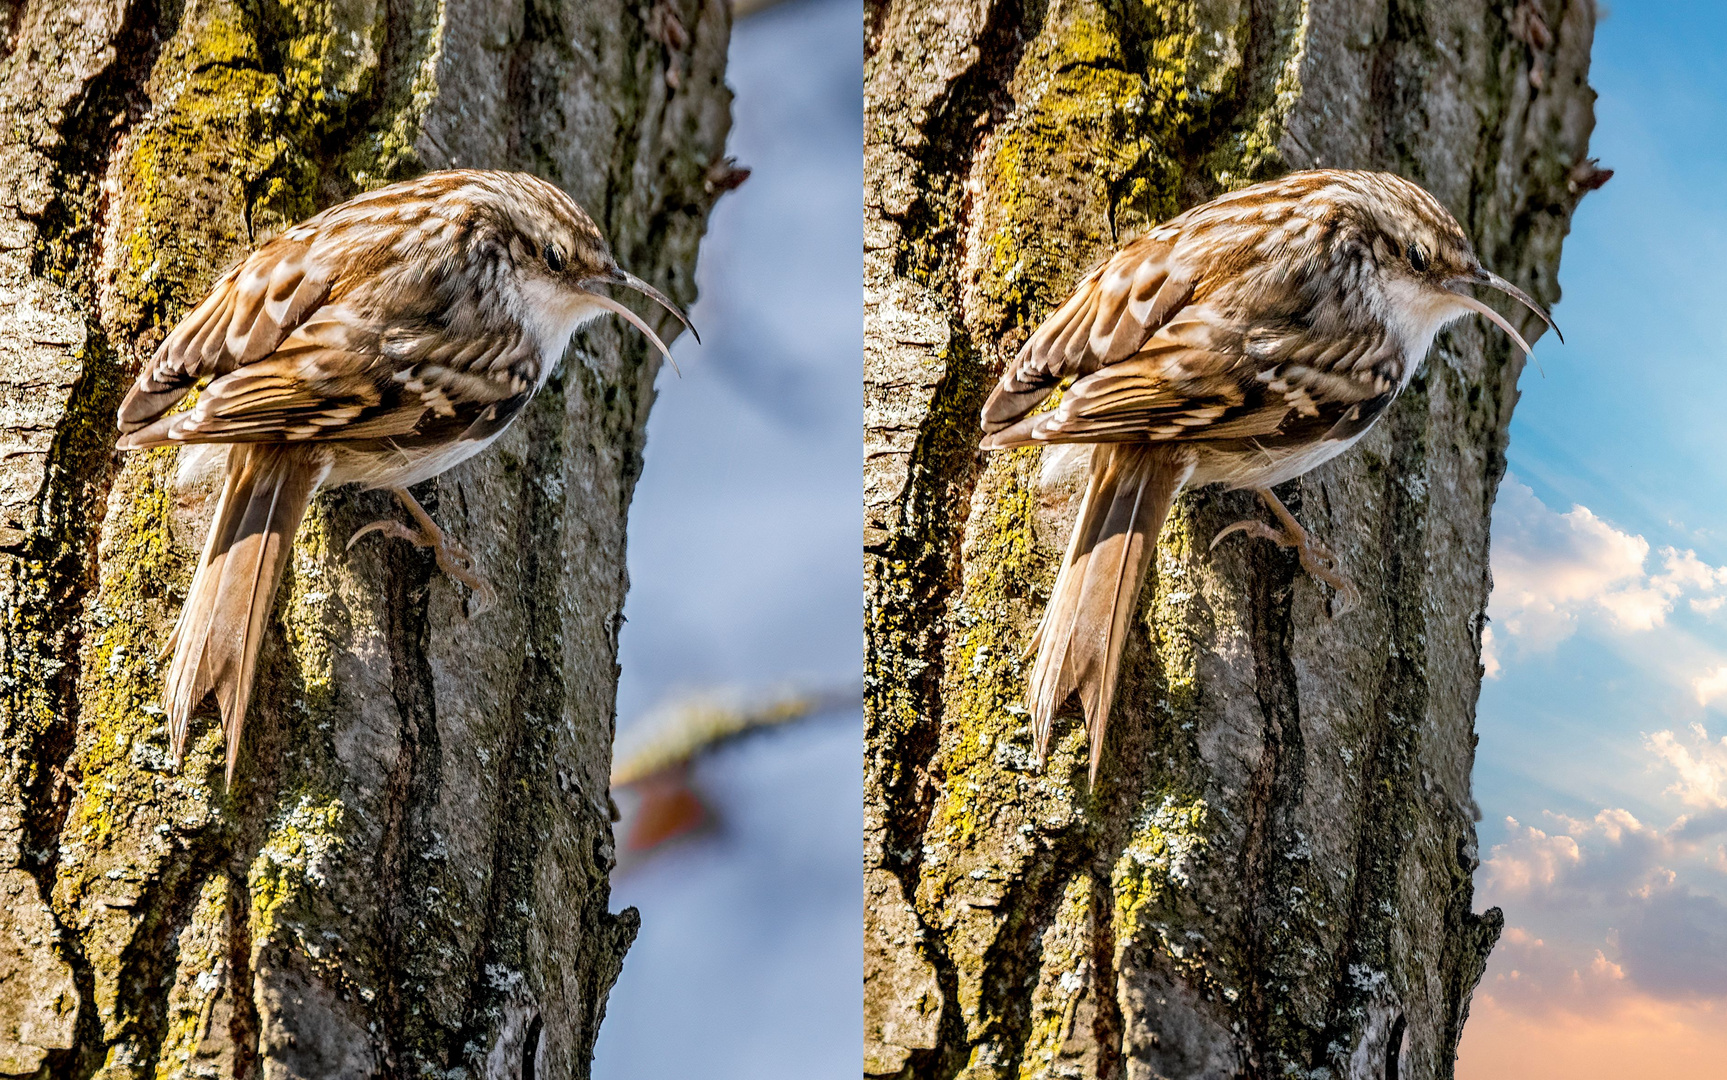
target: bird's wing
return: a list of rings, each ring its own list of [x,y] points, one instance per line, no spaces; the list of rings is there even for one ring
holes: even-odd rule
[[[1078,377],[1053,410],[1027,415],[987,437],[985,447],[999,448],[1049,442],[1186,441],[1232,439],[1312,439],[1353,436],[1366,426],[1401,388],[1403,359],[1398,341],[1377,323],[1338,334],[1321,334],[1294,321],[1279,329],[1246,326],[1207,304],[1187,306],[1130,355]]]
[[[981,411],[985,433],[998,432],[1015,424],[1040,405],[1063,380],[1086,376],[1131,357],[1189,302],[1195,281],[1175,259],[1172,243],[1145,237],[1127,246],[1085,277],[1067,302],[1037,328],[1005,371]]]
[[[538,386],[540,359],[536,341],[514,320],[480,333],[454,333],[434,319],[403,327],[379,328],[343,305],[330,305],[292,332],[269,354],[214,378],[188,411],[166,415],[121,439],[122,449],[185,442],[298,441],[416,436],[424,438],[456,437],[508,407],[503,419]]]
[[[118,417],[122,433],[132,433],[151,425],[181,400],[202,379],[221,376],[269,356],[330,297],[337,261],[315,249],[312,239],[295,239],[298,229],[272,241],[221,276],[206,299],[170,332],[146,364],[120,406]]]

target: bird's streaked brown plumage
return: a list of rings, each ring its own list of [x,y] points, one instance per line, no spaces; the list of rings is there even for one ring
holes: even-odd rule
[[[176,759],[183,755],[192,710],[214,690],[226,729],[230,780],[265,621],[300,519],[318,486],[352,483],[395,491],[419,527],[387,522],[383,531],[433,548],[441,567],[485,596],[489,588],[464,553],[443,538],[406,489],[474,455],[494,440],[542,385],[580,324],[608,311],[620,314],[667,351],[643,319],[593,287],[616,284],[643,292],[688,324],[681,311],[655,289],[620,268],[590,217],[562,189],[529,174],[454,169],[383,187],[338,205],[286,231],[219,278],[208,297],[166,336],[119,407],[120,449],[203,443],[230,444],[227,476],[205,551],[173,637],[165,700]],[[190,409],[173,410],[201,382],[204,388]]]
[[[1249,521],[1222,531],[1218,538],[1238,529],[1296,548],[1305,568],[1338,589],[1344,608],[1355,594],[1327,551],[1308,538],[1270,491],[1352,446],[1408,383],[1441,326],[1472,310],[1488,316],[1527,351],[1528,345],[1503,316],[1454,288],[1473,282],[1506,291],[1552,324],[1532,299],[1481,266],[1464,232],[1447,210],[1421,187],[1391,174],[1319,169],[1244,188],[1184,213],[1122,249],[1084,277],[1071,297],[1029,337],[982,408],[985,450],[1070,442],[1095,444],[1089,488],[1037,638],[1028,700],[1040,758],[1046,754],[1054,713],[1074,690],[1079,691],[1091,736],[1091,774],[1095,778],[1126,627],[1170,502],[1185,484],[1255,489],[1273,506],[1282,528]],[[1064,383],[1060,401],[1046,412],[1037,410]]]

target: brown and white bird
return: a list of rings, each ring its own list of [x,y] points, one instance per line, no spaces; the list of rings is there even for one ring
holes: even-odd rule
[[[184,444],[229,444],[225,481],[200,563],[172,637],[164,700],[176,761],[183,757],[192,711],[214,690],[223,719],[230,782],[267,617],[304,511],[319,486],[349,484],[393,490],[417,525],[380,521],[359,530],[349,543],[373,529],[431,548],[444,571],[472,588],[483,605],[491,591],[465,551],[446,538],[407,489],[482,451],[544,384],[578,326],[609,310],[634,324],[670,359],[666,346],[641,318],[595,287],[615,284],[643,292],[689,326],[685,315],[657,290],[619,267],[594,222],[563,190],[530,174],[454,169],[379,188],[318,214],[275,238],[222,276],[208,297],[166,336],[118,408],[121,450]],[[192,408],[173,411],[186,395],[207,379]]]
[[[1039,759],[1046,757],[1054,713],[1077,689],[1089,728],[1091,778],[1095,779],[1128,624],[1168,509],[1183,486],[1217,484],[1259,492],[1279,526],[1249,519],[1223,529],[1212,543],[1237,530],[1295,548],[1307,572],[1338,589],[1340,611],[1354,603],[1356,589],[1336,570],[1336,559],[1302,529],[1271,489],[1333,458],[1358,440],[1406,386],[1442,326],[1471,311],[1488,317],[1528,353],[1529,345],[1500,314],[1457,288],[1481,284],[1509,294],[1553,326],[1548,314],[1525,293],[1483,267],[1454,217],[1424,189],[1393,174],[1317,169],[1242,188],[1161,224],[1087,274],[1069,300],[1033,332],[982,408],[985,450],[1065,443],[1093,444],[1088,487],[1048,606],[1035,636],[1028,700]],[[1055,408],[1037,411],[1054,390],[1070,380]]]

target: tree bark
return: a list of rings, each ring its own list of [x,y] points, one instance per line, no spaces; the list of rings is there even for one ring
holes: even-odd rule
[[[1486,264],[1549,303],[1572,208],[1597,178],[1585,158],[1594,97],[1585,80],[1596,11],[1586,0],[1253,0],[872,0],[867,10],[865,200],[867,668],[866,851],[866,1072],[913,1077],[1450,1077],[1469,998],[1503,920],[1471,911],[1477,810],[1469,789],[1488,572],[1488,528],[1522,361],[1483,319],[1445,333],[1408,392],[1353,451],[1283,490],[1284,498],[1362,586],[1363,607],[1339,619],[1290,553],[1240,539],[1206,550],[1222,525],[1263,512],[1250,495],[1206,490],[1183,495],[1166,526],[1128,645],[1099,782],[1088,788],[1083,731],[1071,703],[1047,768],[1035,767],[1023,701],[1026,645],[1047,597],[1083,479],[1029,451],[979,455],[977,409],[1004,361],[1098,259],[1152,224],[1226,190],[1301,167],[1387,168],[1422,182],[1460,217]]]
[[[608,784],[626,520],[658,364],[633,330],[609,319],[577,338],[559,374],[489,452],[425,487],[421,498],[499,586],[498,607],[476,618],[423,551],[374,539],[343,551],[360,523],[399,512],[383,493],[326,492],[307,514],[262,655],[236,784],[226,789],[214,710],[196,723],[185,767],[171,766],[160,707],[161,650],[183,597],[212,506],[209,487],[171,451],[116,456],[113,412],[140,359],[227,265],[279,229],[365,189],[433,167],[529,169],[562,185],[593,213],[623,264],[686,302],[730,117],[723,73],[731,16],[717,0],[425,0],[4,0],[0,185],[0,596],[4,605],[0,788],[0,1075],[134,1077],[586,1076],[597,1025],[637,921],[607,911],[612,846]]]

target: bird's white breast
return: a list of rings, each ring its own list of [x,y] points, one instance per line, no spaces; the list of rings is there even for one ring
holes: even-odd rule
[[[1357,435],[1347,439],[1324,439],[1288,447],[1256,448],[1244,451],[1197,443],[1198,461],[1189,483],[1193,488],[1217,483],[1232,489],[1274,487],[1302,475],[1344,452],[1361,437]]]

